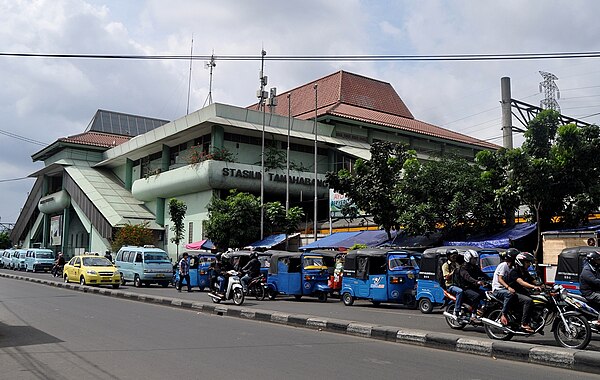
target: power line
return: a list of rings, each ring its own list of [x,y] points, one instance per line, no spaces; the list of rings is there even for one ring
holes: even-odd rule
[[[23,136],[10,132],[2,130],[0,130],[0,134],[13,138],[26,142],[41,146],[46,146],[49,144],[39,141]]]
[[[600,51],[589,51],[587,52],[562,52],[538,53],[492,54],[459,54],[437,55],[294,55],[276,55],[265,57],[265,60],[274,61],[474,61],[497,60],[533,60],[585,58],[600,58]],[[218,56],[208,55],[138,55],[116,54],[80,54],[0,52],[0,56],[10,57],[78,59],[112,59],[149,60],[211,60],[214,56],[214,60],[229,61],[257,61],[263,58],[258,55],[222,55]]]

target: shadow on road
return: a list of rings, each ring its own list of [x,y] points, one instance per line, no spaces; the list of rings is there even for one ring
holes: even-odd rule
[[[0,322],[0,348],[9,347],[23,346],[52,343],[59,343],[63,341],[31,326],[10,326]]]

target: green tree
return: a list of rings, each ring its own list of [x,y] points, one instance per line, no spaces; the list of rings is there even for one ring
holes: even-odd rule
[[[409,234],[416,235],[426,234],[436,231],[442,232],[444,238],[462,238],[477,233],[496,231],[502,225],[503,211],[495,201],[495,194],[487,179],[482,176],[482,170],[476,165],[464,159],[455,157],[444,157],[437,160],[422,162],[415,159],[408,160],[404,166],[404,176],[397,191],[395,204],[401,210],[398,221]]]
[[[238,192],[234,189],[230,191],[228,196],[224,199],[214,196],[208,206],[209,216],[206,226],[207,237],[221,249],[232,248],[242,248],[260,239],[260,198],[248,193]],[[270,202],[265,204],[265,220],[264,225],[266,233],[284,233],[289,234],[297,230],[298,225],[304,216],[303,210],[299,207],[291,207],[286,215],[285,209],[280,202]]]
[[[4,232],[0,232],[0,249],[4,249],[11,248],[10,233],[6,231],[2,231]]]
[[[260,201],[258,197],[232,189],[226,199],[222,199],[216,196],[213,197],[207,207],[209,216],[206,225],[206,233],[208,238],[221,249],[244,247],[260,238]]]
[[[331,172],[327,173],[327,180],[331,188],[348,196],[357,208],[372,216],[375,223],[383,227],[391,240],[391,228],[399,229],[398,222],[400,210],[396,207],[395,202],[398,185],[402,178],[402,169],[406,160],[415,157],[416,152],[407,150],[406,144],[386,142],[376,142],[371,145],[371,160],[367,161],[359,159],[356,162],[353,173],[344,169],[336,173]]]
[[[146,222],[141,224],[127,224],[121,227],[117,230],[111,243],[111,247],[114,252],[116,252],[123,246],[129,245],[138,246],[149,245],[154,244],[155,240],[153,233],[148,227],[149,223]]]
[[[266,226],[269,233],[281,233],[290,234],[297,231],[299,223],[304,219],[304,211],[299,207],[290,207],[287,213],[281,202],[280,201],[266,203],[265,206]]]
[[[176,244],[177,254],[177,258],[179,258],[179,245],[184,236],[185,230],[184,225],[184,221],[187,210],[187,205],[182,201],[172,198],[169,202],[169,212],[172,223],[171,230],[175,235],[169,240]]]
[[[538,259],[542,259],[541,244],[541,232],[548,229],[552,221],[559,216],[565,226],[572,227],[586,222],[589,214],[597,209],[600,204],[600,159],[596,151],[600,145],[600,129],[596,126],[578,127],[574,125],[560,125],[559,115],[556,111],[544,110],[529,123],[524,142],[521,148],[510,150],[501,150],[495,153],[478,156],[478,160],[484,167],[488,176],[495,182],[497,199],[512,207],[521,204],[527,205],[531,211],[531,216],[538,226],[538,245],[536,249]],[[503,177],[504,182],[497,181]]]

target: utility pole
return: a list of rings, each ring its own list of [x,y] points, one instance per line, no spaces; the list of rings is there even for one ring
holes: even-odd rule
[[[261,172],[260,195],[260,229],[261,241],[264,237],[264,190],[265,164],[264,160],[265,148],[265,127],[266,119],[265,101],[268,97],[268,93],[264,89],[267,84],[268,77],[264,75],[264,58],[266,55],[266,51],[262,50],[261,53],[261,67],[259,79],[260,79],[260,88],[257,93],[257,97],[259,98],[259,110],[261,107],[263,112],[262,125],[261,148]]]
[[[511,96],[511,88],[510,77],[501,77],[501,97],[502,119],[503,143],[503,147],[506,149],[513,149],[512,127]]]
[[[216,67],[216,64],[214,56],[214,51],[209,62],[205,62],[205,68],[210,70],[209,79],[209,90],[207,98],[203,105],[203,109],[208,101],[208,105],[213,104],[212,93],[213,69]]]
[[[318,180],[317,175],[318,177],[317,163],[318,165],[317,156],[317,142],[318,138],[317,127],[318,102],[318,85],[316,84],[314,85],[315,97],[315,109],[314,132],[314,193],[314,241],[316,242],[318,237],[317,228],[317,206],[318,196],[317,192]]]

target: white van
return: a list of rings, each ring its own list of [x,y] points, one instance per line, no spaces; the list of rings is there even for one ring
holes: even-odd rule
[[[25,265],[25,270],[26,272],[30,271],[34,272],[39,271],[44,271],[46,272],[51,270],[54,264],[55,259],[53,251],[49,249],[41,249],[35,248],[33,249],[28,249],[26,254]]]
[[[168,287],[173,274],[173,265],[166,252],[153,246],[145,246],[141,247],[133,246],[123,246],[118,252],[115,258],[115,265],[118,269],[121,275],[121,284],[125,284],[129,281],[133,282],[134,286],[139,287],[153,283],[157,283],[164,287]]]

